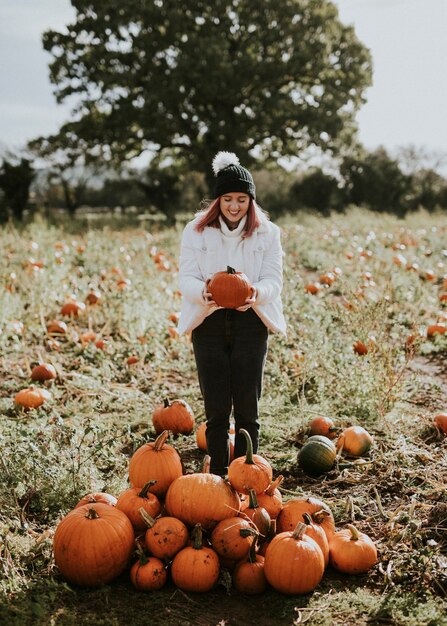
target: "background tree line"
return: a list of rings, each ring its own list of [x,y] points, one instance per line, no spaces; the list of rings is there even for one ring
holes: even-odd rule
[[[357,142],[356,113],[365,101],[365,92],[372,82],[372,62],[370,52],[357,37],[353,27],[340,22],[337,7],[328,0],[189,0],[186,6],[173,0],[84,1],[71,0],[77,16],[61,31],[49,30],[43,34],[43,46],[52,57],[49,70],[57,101],[73,102],[72,116],[55,135],[36,138],[29,143],[27,154],[15,161],[5,156],[0,170],[1,218],[11,215],[21,219],[31,185],[38,200],[48,208],[63,205],[72,215],[80,205],[133,206],[159,211],[172,221],[178,211],[195,210],[201,198],[209,196],[213,184],[210,164],[215,153],[222,149],[233,150],[256,175],[261,202],[274,215],[306,206],[324,213],[354,203],[401,214],[423,203],[428,209],[445,205],[445,181],[434,168],[408,172],[382,149],[368,154]],[[302,160],[309,149],[332,162],[332,173],[319,169],[284,169],[280,163]],[[134,159],[149,151],[153,158],[143,172],[132,167]]]

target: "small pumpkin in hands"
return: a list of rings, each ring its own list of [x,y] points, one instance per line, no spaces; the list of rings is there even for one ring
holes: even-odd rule
[[[352,426],[344,429],[337,442],[337,449],[341,449],[348,454],[354,456],[361,456],[369,451],[373,443],[373,438],[367,430],[360,426]]]
[[[212,294],[212,298],[217,305],[224,308],[235,309],[244,305],[247,299],[252,293],[252,287],[249,280],[245,274],[241,272],[237,272],[234,268],[227,266],[227,270],[215,273],[211,278],[208,284],[208,291]]]
[[[152,419],[157,435],[166,430],[170,431],[174,434],[189,434],[193,431],[194,425],[194,415],[190,406],[184,400],[175,400],[171,402],[165,397],[163,405],[157,406],[153,413]]]
[[[330,555],[330,561],[334,568],[341,572],[349,574],[356,574],[365,573],[374,566],[377,561],[377,550],[375,544],[369,536],[357,530],[355,526],[348,524],[347,528],[334,533],[329,543]]]

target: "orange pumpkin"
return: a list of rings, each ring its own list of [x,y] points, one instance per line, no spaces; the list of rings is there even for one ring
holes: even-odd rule
[[[313,282],[315,283],[310,283],[306,284],[304,288],[306,292],[312,295],[316,295],[323,287],[320,282]]]
[[[249,280],[246,275],[241,272],[236,272],[236,270],[227,265],[227,270],[215,273],[211,278],[208,284],[208,291],[212,294],[212,298],[218,306],[231,309],[235,309],[245,304],[246,300],[252,294],[252,287]]]
[[[66,302],[61,309],[61,314],[68,317],[73,317],[77,318],[85,311],[86,305],[82,302],[75,301]]]
[[[175,555],[171,568],[171,573],[174,584],[183,591],[200,592],[206,592],[211,590],[218,581],[220,568],[218,554],[211,548],[202,546],[202,530],[199,523],[194,528],[193,534],[194,544],[184,548]]]
[[[334,568],[344,573],[351,574],[358,574],[366,572],[374,566],[377,561],[377,550],[375,544],[369,536],[359,531],[352,525],[348,524],[346,529],[340,530],[333,535],[329,543],[330,553],[330,561]]]
[[[26,410],[40,407],[45,402],[51,399],[51,395],[49,391],[45,389],[31,386],[18,392],[15,397],[15,404],[21,407]]]
[[[158,558],[152,556],[148,557],[142,554],[137,562],[134,563],[130,571],[130,579],[135,588],[141,591],[151,591],[161,589],[165,584],[167,580],[167,572],[166,565]]]
[[[63,321],[53,320],[47,324],[47,332],[50,334],[66,334],[68,330],[67,324]]]
[[[325,567],[323,554],[317,543],[305,533],[306,525],[300,522],[292,532],[282,532],[272,539],[266,550],[264,565],[265,577],[273,588],[285,594],[306,594],[313,590],[320,582],[323,576]]]
[[[368,352],[368,348],[362,341],[358,340],[353,344],[353,349],[355,353],[362,356],[367,354]]]
[[[253,542],[247,556],[236,564],[233,570],[232,577],[233,584],[237,591],[244,594],[253,595],[263,593],[267,586],[264,570],[264,557],[256,553],[256,542]]]
[[[152,418],[153,424],[157,434],[165,430],[169,430],[174,434],[189,434],[193,431],[194,425],[194,415],[190,406],[184,400],[175,400],[171,402],[165,397],[163,405],[159,406],[154,410]]]
[[[54,379],[57,377],[57,373],[55,367],[48,363],[42,363],[37,365],[33,368],[31,372],[31,376],[32,380],[41,382],[44,381]]]
[[[201,450],[205,452],[207,451],[206,432],[206,422],[202,422],[198,427],[196,431],[196,439],[197,447]]]
[[[99,290],[93,289],[87,295],[85,299],[86,303],[91,305],[95,305],[96,304],[101,300],[102,296],[101,292]]]
[[[139,358],[137,356],[133,355],[132,355],[127,358],[126,363],[129,366],[133,365],[139,362]]]
[[[309,424],[309,431],[310,435],[318,435],[325,436],[331,439],[335,438],[337,430],[333,421],[330,417],[322,416],[317,416],[311,420]]]
[[[219,522],[215,527],[211,535],[211,545],[218,555],[233,560],[238,561],[247,555],[256,534],[256,531],[251,522],[240,517],[230,517]]]
[[[115,506],[117,502],[117,498],[110,494],[103,492],[93,492],[87,494],[76,504],[74,508],[78,508],[85,505],[99,503],[106,504],[110,506]]]
[[[435,425],[442,433],[447,434],[447,412],[442,412],[434,417],[434,423]]]
[[[265,491],[272,481],[272,468],[269,462],[261,456],[253,453],[253,447],[250,435],[245,429],[240,429],[239,433],[245,437],[247,445],[246,456],[234,459],[230,464],[228,470],[228,480],[236,491],[240,493],[249,494],[249,490],[253,489],[257,494]]]
[[[331,511],[328,505],[321,500],[313,497],[304,498],[292,498],[284,505],[276,521],[276,528],[278,533],[293,530],[299,522],[304,522],[303,514],[307,512],[311,515],[312,519],[316,522],[316,517],[323,528],[329,540],[332,535],[335,531],[335,522]]]
[[[444,324],[434,324],[428,326],[426,332],[428,338],[431,338],[438,334],[441,335],[445,334],[447,330],[447,326]]]
[[[196,431],[196,442],[199,449],[205,452],[207,451],[206,432],[206,422],[202,422],[199,426]],[[229,461],[231,462],[234,457],[234,435],[235,437],[234,429],[234,425],[231,423],[229,433]]]
[[[148,481],[153,480],[157,481],[151,491],[160,498],[164,496],[167,491],[170,484],[183,473],[181,458],[175,448],[166,443],[169,434],[168,431],[163,431],[154,442],[147,443],[140,447],[133,455],[129,464],[129,479],[132,486],[142,488]]]
[[[372,445],[373,441],[372,437],[367,430],[360,426],[352,426],[344,429],[337,442],[337,449],[341,448],[348,454],[355,456],[360,456],[368,452]]]
[[[187,526],[180,520],[171,516],[160,517],[155,520],[143,511],[141,515],[146,522],[147,528],[145,536],[145,544],[151,554],[156,557],[162,559],[171,559],[187,544],[189,536]]]
[[[264,492],[257,494],[257,499],[259,506],[263,507],[268,513],[271,519],[276,519],[278,516],[282,508],[282,495],[279,489],[279,487],[284,478],[283,475],[279,475],[269,486]],[[241,507],[243,511],[245,507]]]
[[[106,584],[122,573],[127,566],[134,546],[134,532],[131,524],[126,515],[112,506],[100,503],[83,506],[75,509],[68,514],[58,525],[54,536],[53,547],[55,562],[62,574],[69,582],[86,587],[96,587]]]
[[[321,525],[322,524],[315,523],[312,518],[308,513],[304,513],[303,516],[306,527],[305,531],[307,535],[314,539],[319,546],[322,552],[324,558],[325,568],[328,564],[329,560],[329,545],[327,537]]]
[[[248,517],[259,532],[261,537],[265,539],[270,528],[271,520],[270,516],[266,509],[258,504],[257,496],[253,489],[250,489],[248,504],[240,513],[243,518]]]
[[[135,530],[138,531],[146,530],[147,526],[141,515],[140,510],[141,506],[153,519],[161,513],[161,505],[156,495],[150,492],[156,481],[150,481],[141,488],[129,488],[120,495],[116,504],[116,508],[124,512],[130,520]]]
[[[224,519],[236,516],[240,509],[240,500],[238,494],[222,477],[208,473],[196,473],[182,476],[173,481],[167,492],[165,502],[166,509],[169,515],[179,518],[186,524],[192,526],[198,523],[207,530],[211,529],[219,522]]]

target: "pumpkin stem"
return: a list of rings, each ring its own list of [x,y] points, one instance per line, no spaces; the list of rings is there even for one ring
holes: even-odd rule
[[[270,521],[269,528],[266,539],[268,541],[272,540],[276,535],[276,519],[271,519]]]
[[[254,509],[259,508],[259,506],[255,490],[250,488],[249,491],[249,504],[248,508],[250,509]]]
[[[239,433],[243,435],[245,437],[246,441],[246,454],[245,463],[248,464],[254,464],[253,457],[253,446],[251,438],[249,432],[244,429],[239,429]]]
[[[301,540],[306,530],[306,524],[302,522],[298,522],[298,523],[292,534],[292,537],[296,540]]]
[[[147,494],[151,486],[154,486],[152,485],[156,484],[157,480],[150,480],[143,486],[139,494],[138,493],[138,497],[143,498],[147,498]]]
[[[164,406],[164,408],[168,408],[170,405],[169,399],[168,398],[164,398],[163,402]]]
[[[251,536],[259,537],[259,532],[256,528],[250,527],[248,528],[241,528],[239,531],[240,536],[244,538]]]
[[[338,439],[336,445],[336,458],[338,459],[341,455],[343,451],[344,445],[344,441],[345,437],[344,434],[341,434]]]
[[[152,528],[156,522],[156,521],[153,517],[148,514],[146,510],[142,507],[141,506],[138,510],[143,520],[149,528]]]
[[[210,473],[210,467],[211,459],[210,455],[206,454],[203,460],[202,474],[203,473]]]
[[[202,541],[202,527],[200,523],[197,523],[194,527],[193,532],[192,530],[193,545],[192,547],[196,550],[201,550],[203,546]]]
[[[136,554],[141,565],[145,565],[148,561],[148,557],[147,555],[144,551],[141,545],[137,545]]]
[[[91,506],[85,516],[88,519],[99,519],[100,516],[98,514],[96,510],[92,507]]]
[[[256,561],[257,542],[257,538],[251,543],[250,548],[248,554],[248,562],[251,563],[255,563]]]
[[[168,430],[164,430],[156,439],[154,445],[154,451],[158,452],[162,449],[164,444],[165,444],[167,439],[169,435],[169,431]]]
[[[306,525],[310,525],[312,524],[312,520],[311,516],[308,512],[304,512],[302,515],[303,518]]]
[[[331,515],[327,510],[323,509],[321,509],[311,515],[312,521],[318,524],[322,524],[324,522],[325,518],[329,517]]]
[[[230,274],[235,274],[236,272],[237,271],[233,268],[229,266],[227,266],[227,273]]]
[[[351,537],[350,540],[353,541],[358,541],[360,538],[360,534],[357,528],[351,524],[347,524],[347,528],[349,529],[351,533]]]
[[[265,491],[266,494],[270,496],[274,494],[275,489],[279,487],[284,478],[284,476],[283,475],[279,475],[269,486]]]

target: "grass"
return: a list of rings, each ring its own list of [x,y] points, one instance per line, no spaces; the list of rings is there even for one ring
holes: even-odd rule
[[[104,490],[117,495],[126,487],[129,457],[142,443],[153,438],[151,411],[165,396],[183,398],[193,407],[197,423],[205,419],[189,339],[176,336],[170,317],[180,309],[176,266],[181,228],[162,230],[96,228],[71,232],[70,227],[50,227],[38,220],[19,230],[9,226],[1,233],[0,286],[0,415],[0,582],[2,623],[71,625],[138,624],[143,613],[159,624],[332,624],[399,624],[413,626],[446,624],[447,557],[446,552],[447,499],[445,489],[446,441],[432,425],[433,415],[446,408],[446,335],[426,338],[426,327],[446,316],[439,299],[447,264],[445,216],[418,212],[402,220],[353,208],[346,214],[324,218],[301,214],[281,220],[285,253],[284,305],[288,321],[288,338],[271,336],[261,408],[261,453],[271,461],[275,475],[284,474],[283,498],[304,493],[325,499],[333,510],[338,526],[352,520],[378,543],[380,563],[364,577],[346,577],[329,570],[313,595],[288,598],[270,590],[257,599],[242,596],[229,586],[228,573],[210,595],[184,594],[170,585],[151,595],[135,592],[126,574],[106,588],[88,591],[69,587],[55,570],[51,554],[52,535],[59,519],[87,492]],[[335,469],[318,479],[304,475],[296,463],[297,452],[305,440],[308,420],[318,414],[330,415],[340,428],[360,423],[374,435],[375,446],[364,459],[341,458]],[[52,401],[27,414],[13,406],[16,392],[30,383],[30,370],[40,358],[54,363],[59,375],[50,387]],[[87,307],[85,315],[68,321],[69,331],[64,337],[48,337],[45,323],[60,316],[60,307],[71,296],[84,300],[91,287],[103,293],[101,304]],[[175,443],[188,470],[200,471],[203,456],[192,437],[179,437]],[[337,267],[340,271],[336,281],[311,296],[303,287]],[[107,341],[103,350],[80,340],[89,328]],[[357,339],[371,347],[367,355],[359,356],[352,348]],[[161,270],[155,259],[161,251],[167,264]],[[125,363],[131,354],[140,360],[132,367]],[[124,277],[131,282],[121,290],[117,282]],[[431,269],[436,278],[426,278]]]

